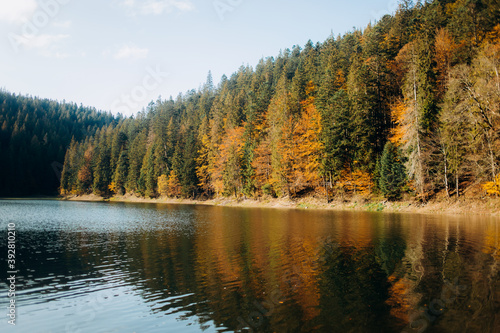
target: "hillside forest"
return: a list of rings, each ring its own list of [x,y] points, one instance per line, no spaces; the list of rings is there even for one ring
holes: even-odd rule
[[[17,196],[50,195],[57,194],[65,154],[72,139],[79,141],[96,134],[100,128],[112,124],[117,124],[121,119],[108,113],[100,112],[93,108],[79,106],[73,103],[60,102],[28,96],[11,94],[4,90],[0,90],[0,197]]]
[[[500,195],[500,4],[498,0],[438,0],[414,3],[404,0],[393,15],[386,15],[376,22],[317,44],[310,42],[281,51],[278,56],[261,59],[255,67],[243,66],[230,76],[223,76],[215,86],[210,72],[206,82],[199,88],[166,100],[158,99],[132,117],[115,116],[74,105],[0,93],[0,131],[1,182],[2,194],[60,191],[62,195],[94,194],[105,197],[127,194],[148,197],[214,198],[224,196],[239,197],[296,197],[308,195],[331,198],[383,196],[391,201],[410,197],[424,202],[438,196],[459,197],[472,189],[483,195]],[[59,185],[50,170],[50,162],[59,160],[64,163]]]

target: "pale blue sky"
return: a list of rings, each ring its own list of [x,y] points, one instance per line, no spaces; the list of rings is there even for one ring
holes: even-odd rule
[[[329,1],[319,0],[302,1],[286,0],[268,1],[258,0],[42,0],[0,0],[0,86],[12,92],[74,102],[131,115],[161,95],[163,99],[200,87],[211,69],[216,84],[223,74],[230,75],[242,65],[255,66],[260,58],[278,55],[279,51],[297,44],[302,46],[310,39],[314,42],[322,42],[331,34],[342,34],[356,27],[363,27],[396,9],[396,0]]]

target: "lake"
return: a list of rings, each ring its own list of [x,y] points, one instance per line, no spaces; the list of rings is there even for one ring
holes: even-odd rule
[[[288,332],[500,332],[500,220],[489,217],[251,208],[238,208],[189,205],[72,202],[51,200],[0,200],[1,252],[2,263],[0,289],[0,332]],[[7,259],[8,224],[15,225],[16,267],[15,326],[8,324],[9,289]]]

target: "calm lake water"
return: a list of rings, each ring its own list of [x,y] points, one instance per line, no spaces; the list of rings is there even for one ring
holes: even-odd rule
[[[247,332],[500,332],[500,221],[494,218],[407,214],[235,208],[186,205],[95,203],[30,200],[0,200],[1,247],[0,296],[0,332],[228,332],[238,330]],[[7,223],[16,223],[17,261],[16,327],[8,325],[7,242]]]

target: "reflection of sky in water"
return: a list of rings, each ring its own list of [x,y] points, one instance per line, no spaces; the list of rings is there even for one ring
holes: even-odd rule
[[[453,332],[466,326],[473,331],[488,332],[500,322],[500,297],[499,268],[500,231],[497,219],[432,215],[231,208],[202,206],[108,203],[92,203],[28,200],[0,201],[0,222],[5,231],[8,222],[16,222],[18,257],[18,321],[12,332],[193,332],[234,331],[243,322],[253,324],[254,331],[265,332],[325,331],[400,332],[409,325],[412,317],[433,300],[439,299],[445,285],[456,278],[464,288],[442,315],[428,327],[427,332]],[[5,271],[0,271],[0,309],[7,306]],[[0,323],[0,332],[8,325],[5,320]],[[0,251],[7,252],[3,241]]]
[[[73,296],[69,294],[65,296],[61,296],[47,303],[23,304],[19,305],[19,317],[14,332],[69,332],[73,333],[80,332],[181,332],[199,332],[200,328],[196,317],[190,317],[182,312],[170,314],[162,313],[153,313],[150,307],[132,286],[122,286],[108,289],[89,292],[83,295]],[[206,332],[216,332],[215,326],[205,323],[207,328]],[[181,316],[184,320],[178,320]]]
[[[66,231],[111,232],[132,232],[136,231],[172,229],[181,232],[191,232],[189,223],[193,221],[191,209],[186,206],[173,212],[165,209],[144,209],[145,207],[156,208],[157,204],[146,204],[138,206],[133,204],[115,203],[103,203],[73,202],[50,200],[20,200],[16,201],[0,201],[0,206],[2,210],[2,221],[16,221],[16,230],[21,231],[25,229],[32,231],[55,231],[59,230]]]

